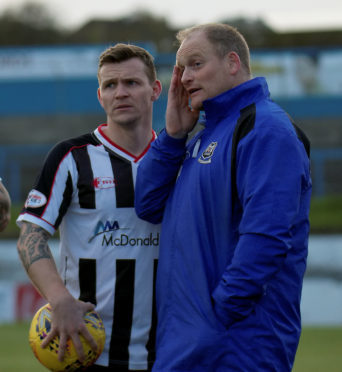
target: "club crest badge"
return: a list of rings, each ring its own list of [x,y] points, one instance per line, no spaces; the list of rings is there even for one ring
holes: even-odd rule
[[[43,206],[46,204],[47,200],[46,196],[42,193],[37,190],[32,189],[29,193],[25,203],[25,208],[38,208]]]
[[[210,144],[201,155],[197,162],[199,162],[203,164],[207,164],[211,163],[211,159],[213,155],[214,151],[217,146],[218,143],[216,142],[211,142]]]

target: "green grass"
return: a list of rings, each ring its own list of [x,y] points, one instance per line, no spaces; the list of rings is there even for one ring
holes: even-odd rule
[[[32,352],[28,342],[28,337],[29,323],[19,323],[15,324],[6,324],[0,325],[0,372],[45,372],[48,370],[40,364]]]
[[[342,233],[342,195],[336,195],[334,196],[330,196],[319,198],[313,198],[311,203],[310,220],[311,228],[311,232],[316,233]]]
[[[307,327],[303,329],[293,371],[294,372],[340,372],[342,364],[342,327],[335,328],[321,327]],[[47,371],[35,358],[28,344],[28,335],[29,323],[12,324],[0,325],[0,370],[4,372],[42,372]]]
[[[293,372],[340,372],[342,367],[342,327],[334,328],[323,327],[317,328],[309,327],[303,329],[294,365]]]

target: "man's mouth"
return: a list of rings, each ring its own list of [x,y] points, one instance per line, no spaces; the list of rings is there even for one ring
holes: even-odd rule
[[[188,91],[190,95],[190,96],[194,94],[195,93],[201,89],[199,88],[191,88],[193,89],[189,89],[189,91]]]
[[[117,110],[128,109],[132,107],[129,105],[119,105],[114,108]]]

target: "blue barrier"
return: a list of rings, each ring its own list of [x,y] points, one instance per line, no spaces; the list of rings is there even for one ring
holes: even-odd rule
[[[9,192],[13,203],[20,203],[26,196],[21,195],[21,186],[23,182],[22,177],[22,172],[25,167],[34,165],[35,159],[37,162],[37,168],[40,168],[45,157],[53,145],[12,145],[0,146],[0,173],[3,178],[3,181]]]
[[[0,107],[0,115],[35,115],[48,114],[52,115],[69,114],[78,114],[101,113],[103,110],[98,101],[97,96],[98,83],[96,78],[79,79],[41,80],[21,82],[14,81],[8,82],[1,82],[0,89],[1,104]],[[275,101],[289,113],[294,118],[321,118],[342,117],[342,95],[312,95],[314,96],[280,97],[272,97]],[[155,104],[156,110],[159,111],[164,108],[164,101],[167,96],[167,86],[164,86],[163,94]]]

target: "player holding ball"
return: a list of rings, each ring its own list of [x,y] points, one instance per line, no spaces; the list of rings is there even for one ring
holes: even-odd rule
[[[138,218],[134,209],[134,189],[136,169],[156,136],[152,128],[152,116],[153,104],[161,94],[161,84],[157,78],[152,56],[144,49],[133,45],[117,44],[103,52],[100,56],[98,70],[98,99],[107,116],[107,123],[99,126],[91,133],[63,141],[56,145],[49,154],[35,185],[29,194],[22,212],[17,221],[21,229],[18,244],[18,251],[22,262],[32,282],[52,308],[52,328],[41,346],[46,347],[55,336],[59,336],[59,359],[63,360],[68,342],[71,338],[81,363],[85,358],[80,335],[96,350],[98,346],[87,329],[83,317],[85,313],[94,309],[99,313],[104,324],[106,335],[104,351],[89,371],[149,371],[154,361],[155,319],[153,290],[159,250],[159,227]],[[60,232],[60,263],[57,268],[47,242],[58,228]]]

